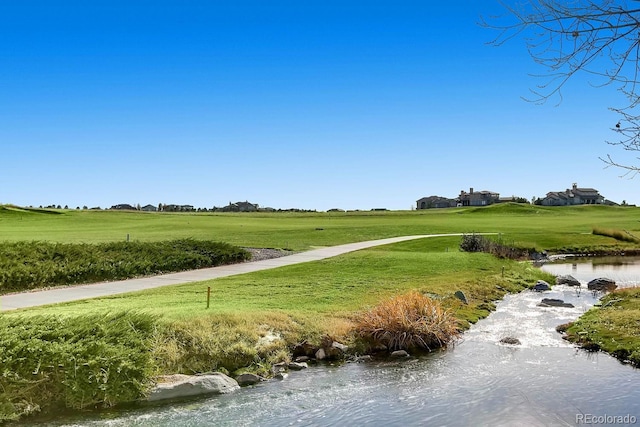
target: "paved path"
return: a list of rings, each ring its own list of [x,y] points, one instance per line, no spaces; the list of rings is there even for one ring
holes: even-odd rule
[[[453,234],[423,235],[404,236],[370,241],[360,242],[312,250],[278,258],[181,272],[149,277],[66,287],[47,290],[19,293],[0,296],[0,311],[5,311],[56,303],[65,302],[137,291],[170,285],[201,281],[275,268],[300,263],[319,260],[366,248],[410,240],[431,237],[460,236],[460,232]]]

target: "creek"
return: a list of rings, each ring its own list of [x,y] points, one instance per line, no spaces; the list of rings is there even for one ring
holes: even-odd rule
[[[605,265],[598,261],[583,259],[545,265],[541,268],[556,274],[570,274],[584,283],[581,292],[566,286],[554,286],[552,290],[542,293],[529,291],[507,296],[497,304],[496,311],[470,328],[456,345],[447,350],[401,361],[380,360],[362,363],[348,363],[341,366],[322,365],[291,373],[285,380],[272,380],[231,394],[162,405],[60,418],[43,424],[53,426],[317,426],[367,425],[378,426],[505,426],[520,425],[525,426],[575,425],[587,420],[615,421],[615,417],[627,417],[626,421],[640,418],[640,370],[621,363],[606,354],[586,352],[563,340],[555,330],[556,326],[576,319],[596,302],[599,297],[586,290],[585,282],[596,277],[611,277],[624,286],[640,283],[640,259],[608,260]],[[543,297],[560,299],[573,304],[574,308],[536,306]],[[520,346],[499,343],[505,337],[518,338]]]

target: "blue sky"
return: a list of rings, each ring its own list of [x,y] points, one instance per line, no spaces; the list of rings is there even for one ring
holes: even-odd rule
[[[497,1],[426,2],[422,1],[172,1],[0,1],[0,140],[3,156],[0,171],[0,203],[27,205],[109,206],[120,203],[143,204],[173,203],[209,207],[245,200],[277,208],[332,209],[410,209],[420,197],[434,195],[453,197],[470,188],[529,198],[568,188],[572,183],[597,189],[609,200],[640,204],[637,179],[620,178],[621,170],[606,168],[598,158],[610,153],[620,160],[632,162],[634,157],[604,142],[616,136],[609,130],[618,118],[606,108],[625,102],[612,86],[596,89],[579,79],[566,86],[562,104],[533,105],[522,100],[539,81],[529,75],[540,71],[528,55],[523,40],[516,39],[499,48],[486,45],[496,34],[478,25],[479,19],[502,11]]]

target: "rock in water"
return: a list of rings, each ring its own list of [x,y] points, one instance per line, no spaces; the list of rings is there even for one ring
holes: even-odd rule
[[[292,362],[288,364],[288,368],[291,370],[297,371],[299,370],[306,369],[308,368],[308,364],[305,362]]]
[[[179,374],[162,377],[159,379],[161,380],[151,392],[147,401],[155,401],[209,394],[226,394],[240,389],[238,382],[224,374],[216,373],[201,375],[185,375]]]
[[[587,287],[589,290],[598,291],[611,291],[616,290],[617,286],[614,280],[606,278],[597,278],[588,282]]]
[[[573,308],[574,306],[575,305],[569,303],[565,303],[563,300],[550,298],[544,298],[538,305],[538,306],[545,307],[562,307]]]
[[[575,286],[580,287],[581,283],[571,275],[561,275],[556,277],[556,284],[560,285]]]
[[[244,373],[235,378],[237,379],[236,380],[241,387],[252,385],[254,385],[258,383],[263,380],[263,378],[255,374],[249,373]]]
[[[538,280],[533,289],[535,291],[539,292],[551,290],[551,287],[546,281],[542,280]]]
[[[512,337],[505,337],[500,340],[500,343],[507,344],[516,345],[520,345],[521,343],[519,339]]]

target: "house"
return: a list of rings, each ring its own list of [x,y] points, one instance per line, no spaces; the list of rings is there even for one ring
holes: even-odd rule
[[[222,211],[227,212],[254,212],[258,211],[259,205],[257,204],[253,204],[247,201],[241,202],[231,203],[231,202],[226,206],[222,208]]]
[[[571,189],[567,189],[563,192],[549,192],[539,203],[545,206],[564,206],[573,205],[596,204],[603,204],[605,201],[604,197],[600,195],[598,191],[592,188],[579,188],[574,182]]]
[[[430,196],[428,197],[424,197],[416,201],[416,209],[421,210],[419,209],[441,208],[454,207],[458,205],[456,200],[443,197],[439,196]]]
[[[149,204],[142,207],[141,208],[142,211],[149,212],[155,212],[157,211],[157,207],[153,205]]]
[[[129,204],[118,204],[113,206],[109,209],[114,210],[136,210],[136,207],[133,206]]]
[[[195,210],[194,206],[190,205],[165,204],[167,205],[164,205],[162,210],[165,212],[194,212]]]
[[[462,206],[483,206],[490,205],[499,201],[499,193],[488,191],[484,191],[474,192],[474,188],[470,188],[470,192],[461,191],[459,196],[458,201]]]

